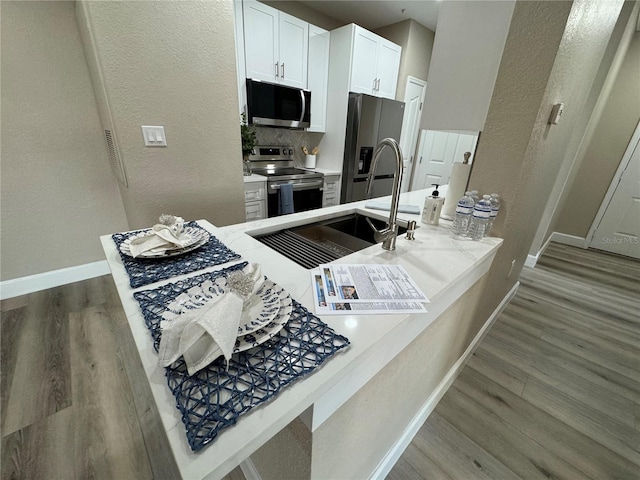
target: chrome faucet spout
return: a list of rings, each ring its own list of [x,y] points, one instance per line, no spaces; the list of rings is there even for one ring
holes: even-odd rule
[[[374,151],[372,162],[367,179],[366,196],[367,200],[371,196],[373,181],[381,152],[386,147],[391,148],[395,157],[395,168],[390,213],[386,228],[378,230],[368,218],[368,223],[374,231],[374,237],[376,241],[382,241],[382,248],[386,250],[394,250],[395,246],[398,228],[397,221],[397,215],[399,203],[400,188],[403,172],[402,156],[400,148],[397,141],[392,138],[385,138],[379,142]]]

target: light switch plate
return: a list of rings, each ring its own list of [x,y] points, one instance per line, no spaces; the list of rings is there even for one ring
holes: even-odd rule
[[[145,146],[154,147],[167,147],[165,132],[163,126],[141,126],[144,142]]]
[[[562,115],[564,111],[564,104],[562,103],[558,103],[553,105],[551,113],[548,122],[550,124],[558,124]]]

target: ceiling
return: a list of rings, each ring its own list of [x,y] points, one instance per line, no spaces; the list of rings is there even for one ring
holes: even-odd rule
[[[413,19],[433,31],[436,29],[438,14],[441,0],[347,0],[343,1],[329,0],[298,0],[299,2],[324,14],[346,23],[355,23],[367,29],[372,30],[408,19]]]

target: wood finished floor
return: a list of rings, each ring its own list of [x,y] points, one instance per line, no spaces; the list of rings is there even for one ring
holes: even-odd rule
[[[391,472],[388,479],[582,479],[640,479],[640,261],[552,244],[534,269],[525,269],[517,294]],[[175,463],[166,455],[167,447],[122,308],[110,275],[1,302],[0,395],[1,479],[118,479],[177,478]],[[241,480],[245,478],[237,468],[225,480]]]
[[[592,250],[585,250],[551,243],[534,269],[526,268],[521,275],[519,292],[499,317],[470,360],[389,474],[386,480],[437,479],[572,479],[640,479],[640,261]]]
[[[0,391],[1,479],[136,479],[175,479],[179,477],[173,457],[167,456],[168,446],[122,307],[110,275],[3,301],[1,305]],[[239,468],[229,474],[226,480],[245,480]]]

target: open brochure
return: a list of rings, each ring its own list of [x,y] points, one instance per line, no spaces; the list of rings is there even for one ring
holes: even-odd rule
[[[333,264],[335,265],[321,265],[315,270],[311,271],[316,314],[325,314],[364,313],[368,314],[383,313],[404,313],[427,312],[422,302],[430,302],[426,296],[415,283],[401,265],[371,265],[367,264],[357,265]]]

